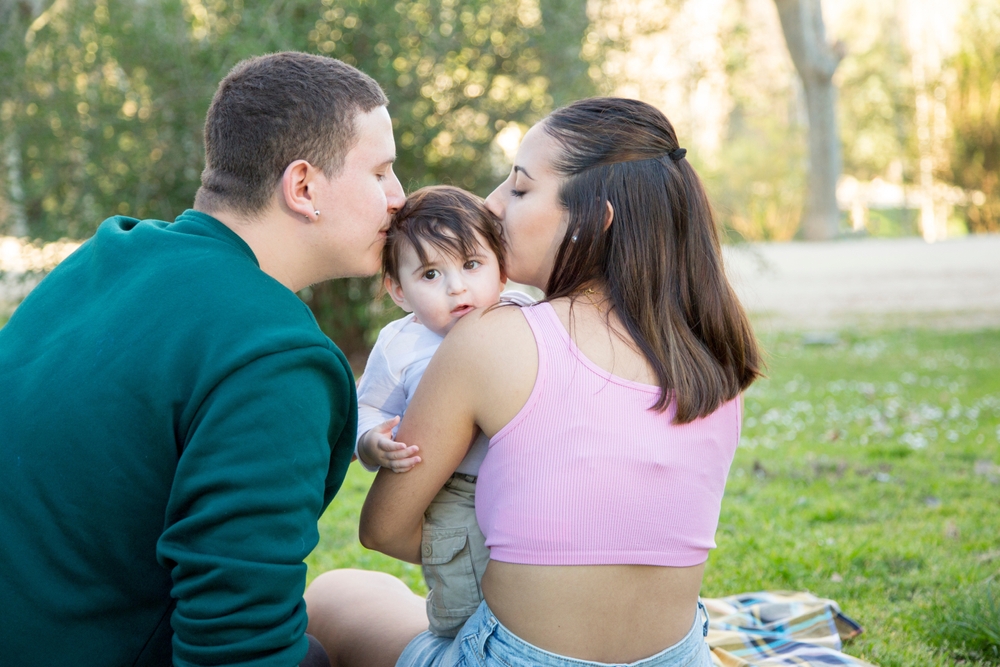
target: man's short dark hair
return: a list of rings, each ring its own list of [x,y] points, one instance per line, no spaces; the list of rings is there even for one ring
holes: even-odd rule
[[[219,85],[207,114],[204,133],[206,162],[194,207],[209,213],[224,209],[252,216],[267,207],[287,166],[297,159],[306,160],[329,176],[335,176],[343,166],[346,155],[356,142],[355,117],[389,103],[385,94],[373,79],[351,66],[336,59],[296,52],[282,52],[248,59],[237,64]]]
[[[421,188],[408,197],[402,208],[393,216],[382,255],[384,275],[399,283],[399,268],[403,247],[407,244],[413,247],[422,265],[428,264],[427,246],[433,247],[448,255],[465,260],[476,255],[481,241],[496,255],[501,272],[505,272],[505,246],[499,221],[487,207],[481,198],[458,187],[439,185]]]

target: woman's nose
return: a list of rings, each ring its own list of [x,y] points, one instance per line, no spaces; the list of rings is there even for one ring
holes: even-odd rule
[[[502,200],[502,189],[505,184],[501,184],[489,194],[485,201],[486,207],[495,215],[502,220],[504,216],[505,209]]]

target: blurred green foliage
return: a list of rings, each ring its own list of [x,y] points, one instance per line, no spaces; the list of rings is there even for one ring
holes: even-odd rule
[[[191,203],[202,165],[201,126],[210,96],[222,68],[217,53],[190,40],[181,6],[169,3],[150,4],[145,12],[139,3],[98,1],[57,3],[40,16],[22,38],[25,46],[23,87],[3,101],[3,126],[16,136],[21,155],[23,200],[30,237],[46,239],[88,237],[105,217],[114,214],[171,219]]]
[[[843,144],[844,172],[866,181],[880,176],[884,178],[894,162],[898,162],[902,178],[915,179],[917,169],[917,145],[914,121],[915,101],[910,72],[910,57],[896,7],[886,3],[878,4],[856,5],[848,22],[853,27],[849,40],[849,52],[838,71],[840,127]]]
[[[192,200],[202,165],[201,121],[218,81],[240,59],[260,53],[291,49],[327,54],[359,67],[382,83],[390,98],[399,152],[398,173],[409,188],[447,181],[485,194],[506,165],[491,143],[497,131],[509,122],[533,123],[552,108],[553,94],[547,66],[578,63],[572,78],[561,67],[559,80],[574,98],[593,91],[579,49],[587,26],[585,6],[567,1],[494,3],[483,0],[423,0],[403,2],[380,0],[325,0],[321,3],[290,0],[244,7],[242,0],[187,0],[182,3],[129,0],[94,0],[52,4],[23,35],[23,87],[3,91],[5,134],[17,133],[24,169],[24,202],[33,238],[86,237],[108,213],[171,218]],[[559,16],[558,27],[546,32],[542,18],[549,6]]]
[[[807,166],[806,136],[796,102],[797,91],[790,76],[784,78],[763,76],[758,65],[767,48],[754,33],[745,3],[732,3],[721,29],[725,73],[732,105],[728,119],[727,134],[713,159],[703,160],[695,154],[692,158],[702,176],[721,225],[737,238],[758,241],[783,241],[791,239],[798,229],[804,202]]]
[[[694,155],[723,225],[733,238],[770,241],[795,237],[804,194],[806,120],[800,91],[793,78],[767,62],[773,52],[761,37],[762,26],[745,1],[725,2],[719,35],[727,89],[731,103],[726,134],[716,154],[707,159]],[[916,93],[912,76],[913,56],[906,34],[907,9],[899,4],[851,2],[843,18],[847,55],[838,69],[838,118],[843,147],[844,173],[864,182],[879,178],[896,186],[915,187],[919,177],[918,134],[915,121]],[[1000,5],[990,0],[967,0],[956,33],[959,48],[929,85],[933,97],[948,108],[943,153],[934,157],[941,168],[935,176],[940,182],[965,189],[969,202],[962,209],[970,232],[1000,231]],[[867,233],[878,236],[919,235],[912,208],[870,209]]]
[[[686,2],[662,0],[654,11],[638,0],[510,0],[282,0],[251,4],[241,0],[0,0],[0,124],[4,194],[0,199],[0,234],[26,231],[33,239],[86,238],[106,216],[116,214],[171,219],[191,203],[202,167],[202,121],[218,80],[241,58],[291,48],[341,58],[375,77],[388,92],[398,148],[397,172],[408,191],[430,183],[452,183],[486,195],[509,165],[494,138],[512,123],[522,130],[556,106],[587,95],[615,90],[622,63],[607,53],[627,54],[631,37],[666,33]],[[795,237],[802,209],[807,161],[801,94],[791,65],[774,67],[772,40],[746,0],[724,2],[718,32],[729,112],[726,133],[717,149],[692,151],[690,156],[705,180],[720,220],[733,239],[784,240]],[[895,3],[854,3],[847,55],[838,72],[845,173],[864,181],[878,176],[903,186],[916,180],[917,155],[911,59]],[[944,92],[951,132],[949,166],[937,176],[974,194],[964,212],[971,231],[1000,231],[1000,8],[989,0],[969,0],[957,55],[948,62],[934,93]],[[375,283],[354,279],[318,285],[304,295],[324,328],[359,363],[375,329],[396,310],[373,298]],[[906,211],[871,213],[870,234],[906,234],[916,229]],[[692,92],[704,76],[697,66],[688,84]]]
[[[20,164],[20,183],[11,183],[13,171],[5,170],[8,204],[23,207],[30,237],[49,240],[62,237],[85,238],[110,214],[171,219],[191,204],[203,165],[202,123],[216,85],[234,64],[249,56],[281,50],[298,50],[329,55],[359,67],[379,81],[389,95],[399,158],[395,169],[408,191],[429,183],[452,183],[486,195],[509,166],[493,139],[508,123],[531,124],[560,103],[595,91],[580,50],[589,24],[584,3],[567,0],[521,0],[496,4],[487,0],[290,0],[244,4],[243,0],[60,0],[44,8],[27,2],[4,4],[0,113],[7,159]],[[305,295],[323,327],[350,355],[364,351],[369,333],[380,324],[378,306],[370,308],[374,285],[366,279],[319,284]]]
[[[967,224],[973,232],[1000,232],[1000,6],[994,0],[972,0],[960,28],[963,37],[959,51],[950,64],[949,75],[954,78],[949,82],[948,111],[951,118],[953,136],[950,168],[943,176],[953,183],[969,190],[980,191],[984,196],[977,196],[966,209]]]

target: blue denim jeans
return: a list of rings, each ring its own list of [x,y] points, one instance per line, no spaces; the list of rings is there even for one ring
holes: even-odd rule
[[[561,656],[529,644],[512,633],[497,620],[484,601],[453,640],[436,636],[428,632],[421,633],[405,648],[397,663],[397,667],[607,667],[609,663],[594,662]],[[691,630],[683,639],[653,656],[631,663],[627,663],[628,667],[711,667],[712,663],[708,646],[704,640],[708,630],[708,616],[700,602]],[[626,663],[618,663],[618,667],[626,667]]]

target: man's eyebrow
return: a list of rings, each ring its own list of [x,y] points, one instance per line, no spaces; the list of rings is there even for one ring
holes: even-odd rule
[[[392,156],[386,159],[378,165],[378,169],[392,164],[397,160],[397,155],[393,154]]]
[[[514,166],[514,171],[523,173],[525,176],[531,180],[534,180],[527,171],[527,170],[520,166]]]

